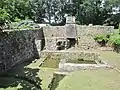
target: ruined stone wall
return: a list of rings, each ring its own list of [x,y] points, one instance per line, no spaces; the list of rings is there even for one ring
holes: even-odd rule
[[[71,37],[72,38],[76,38],[78,42],[77,43],[78,45],[76,46],[82,49],[95,49],[99,47],[99,46],[95,41],[93,38],[95,35],[100,34],[105,34],[112,33],[114,29],[114,27],[112,26],[98,26],[100,25],[92,26],[78,25],[72,24],[73,26],[75,27],[73,28],[74,30],[70,30],[70,33],[68,29],[72,29],[68,26],[70,25],[71,25],[71,24],[67,24],[64,26],[48,26],[43,28],[43,30],[45,38],[46,49],[51,50],[55,50],[56,40],[57,40],[56,37],[59,38],[57,37],[62,38],[67,38]]]
[[[65,33],[66,29],[65,31],[65,26],[45,26],[47,27],[43,27],[43,31],[45,38],[58,37],[65,37],[67,35]]]
[[[75,25],[76,28],[72,28],[77,30],[77,34],[78,38],[80,36],[84,36],[93,35],[91,36],[98,34],[112,33],[114,29],[114,27],[112,26],[102,26],[98,25],[94,26],[79,25],[72,24]],[[66,26],[49,26],[43,27],[44,38],[45,37],[50,37],[48,38],[55,37],[66,37],[66,32],[67,34],[66,30],[68,26],[69,25],[64,25]]]
[[[6,71],[11,68],[15,65],[20,62],[22,62],[29,59],[34,57],[35,56],[39,56],[41,51],[41,50],[46,49],[51,50],[55,50],[56,46],[56,44],[57,40],[61,39],[65,40],[66,37],[67,39],[66,32],[66,26],[47,26],[42,29],[36,30],[21,30],[15,31],[17,30],[9,31],[5,31],[4,33],[0,33],[0,72],[2,72]],[[110,33],[114,31],[113,27],[103,26],[83,26],[75,25],[77,31],[76,32],[76,38],[78,41],[78,47],[85,49],[92,48],[96,48],[97,46],[97,45],[93,38],[94,35],[99,34]],[[70,56],[72,56],[71,54]],[[76,57],[78,57],[77,55]],[[86,57],[85,55],[84,57]]]
[[[41,40],[42,42],[41,38],[43,38],[42,31],[40,30],[19,30],[17,31],[6,31],[0,34],[0,72],[4,72],[11,68],[18,63],[19,63],[34,57],[37,56],[36,58],[38,58],[39,54],[39,51],[41,51],[41,43],[42,45]]]
[[[93,38],[94,38],[94,36],[98,34],[98,35],[101,34],[108,34],[113,32],[114,31],[114,27],[112,26],[98,26],[100,25],[96,26],[88,26],[76,25],[77,34],[78,42],[78,47],[82,48],[83,49],[95,49],[99,47],[99,46],[95,41]]]
[[[65,31],[65,26],[45,26],[47,27],[43,27],[43,31],[45,39],[45,48],[43,49],[52,50],[56,50],[56,45],[58,38],[63,38],[67,35],[65,33],[66,29]]]
[[[100,54],[97,52],[83,51],[75,51],[77,50],[73,51],[75,50],[69,51],[70,50],[66,51],[42,51],[41,56],[42,57],[44,58],[45,57],[50,55],[51,57],[54,56],[54,57],[59,56],[59,59],[64,59],[69,61],[70,60],[75,60],[76,58],[76,60],[80,59],[87,60],[95,61],[95,60],[99,61],[100,59]]]

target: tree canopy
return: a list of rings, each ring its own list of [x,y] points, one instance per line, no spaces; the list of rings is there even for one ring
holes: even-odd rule
[[[18,19],[22,20],[27,19],[31,19],[36,22],[39,23],[43,23],[58,24],[65,23],[65,15],[74,15],[76,18],[76,23],[84,25],[84,24],[89,25],[87,24],[102,25],[113,25],[117,28],[120,22],[120,0],[1,0],[0,5],[0,23],[4,23],[7,21],[17,21]],[[73,2],[68,2],[71,1]]]

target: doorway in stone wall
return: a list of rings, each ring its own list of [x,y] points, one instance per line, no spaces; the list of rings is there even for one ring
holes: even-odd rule
[[[69,42],[68,44],[68,48],[75,47],[76,41],[76,39],[74,38],[67,38]]]

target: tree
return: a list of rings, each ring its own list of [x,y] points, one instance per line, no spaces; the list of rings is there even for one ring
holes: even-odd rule
[[[43,23],[44,20],[43,19],[45,16],[44,3],[44,1],[42,0],[29,0],[29,3],[32,15],[32,19],[36,22]]]
[[[119,27],[120,19],[120,0],[107,0],[106,3],[107,1],[106,6],[110,8],[111,6],[111,12],[109,12],[109,18],[108,16],[104,23],[106,23],[108,25],[116,26],[114,27],[117,28]]]
[[[7,24],[9,21],[9,15],[6,11],[6,10],[0,8],[0,33],[3,29],[7,28]]]
[[[43,23],[56,24],[61,23],[64,18],[64,4],[65,6],[64,0],[30,0],[29,4],[30,3],[32,14],[33,12],[34,21],[41,23]]]
[[[28,0],[6,0],[6,5],[4,7],[5,10],[10,14],[11,18],[9,18],[13,21],[15,21],[15,18],[24,19],[27,17],[30,17],[31,13],[30,14],[30,9],[29,5]]]
[[[104,25],[102,24],[111,25],[118,26],[118,24],[120,21],[119,17],[120,18],[119,12],[120,14],[120,0],[74,0],[74,3],[76,7],[75,7],[77,10],[76,19],[79,24],[87,24],[87,25],[91,23],[95,25]]]
[[[81,0],[83,1],[79,2],[79,4],[77,8],[78,8],[77,11],[76,18],[77,16],[76,20],[80,23],[78,24],[91,24],[89,23],[95,24],[99,24],[99,25],[103,24],[104,19],[108,16],[106,16],[108,12],[109,11],[105,10],[106,9],[101,6],[102,5],[102,1],[100,0],[83,0],[85,1]]]

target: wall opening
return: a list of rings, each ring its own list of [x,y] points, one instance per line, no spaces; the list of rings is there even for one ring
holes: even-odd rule
[[[67,38],[69,41],[68,48],[75,47],[76,41],[76,39],[74,38]]]

